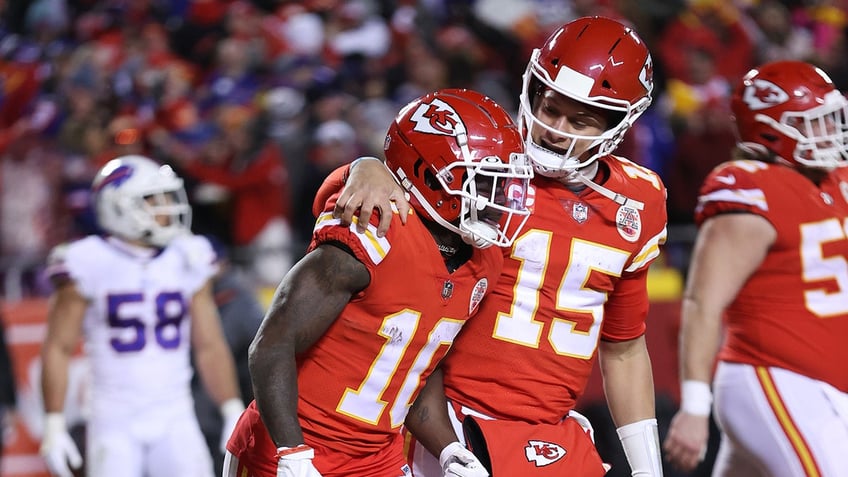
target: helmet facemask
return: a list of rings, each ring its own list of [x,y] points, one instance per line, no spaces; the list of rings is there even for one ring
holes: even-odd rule
[[[460,212],[456,220],[448,221],[426,199],[419,189],[404,177],[402,170],[394,171],[399,177],[402,186],[409,191],[420,205],[436,223],[460,235],[463,241],[478,248],[484,248],[494,245],[503,247],[511,245],[526,221],[530,213],[525,204],[533,171],[524,154],[512,153],[507,162],[495,156],[490,156],[478,161],[456,161],[437,171],[431,180],[426,181],[432,190],[441,190],[446,194],[457,198],[460,204]]]
[[[173,239],[190,231],[191,211],[181,179],[175,175],[169,166],[160,166],[149,159],[139,156],[126,156],[111,161],[100,171],[94,185],[98,223],[105,231],[117,237],[155,247],[164,247]]]
[[[842,94],[837,91],[832,91],[826,95],[824,104],[805,111],[788,111],[783,114],[779,123],[771,125],[776,129],[797,142],[793,155],[793,159],[803,166],[817,168],[832,169],[838,167],[848,166],[848,102]],[[765,122],[775,122],[770,117],[764,116],[755,118]]]
[[[584,84],[586,88],[591,87],[593,79],[562,65],[556,78],[550,78],[547,71],[538,65],[540,50],[536,49],[533,54],[523,77],[523,85],[520,101],[519,123],[524,135],[526,152],[537,172],[544,176],[556,178],[567,177],[576,170],[586,167],[599,158],[610,154],[618,147],[626,132],[650,104],[650,96],[646,96],[634,104],[617,98],[580,94],[578,85]],[[604,113],[607,120],[607,126],[600,134],[584,135],[559,130],[547,124],[537,116],[537,109],[545,91],[550,91]],[[534,141],[532,134],[534,128],[538,130],[546,130],[561,137],[570,138],[568,149],[561,152],[552,150]],[[590,144],[575,154],[575,147],[579,144]],[[572,85],[567,89],[561,86],[565,84]],[[586,151],[593,151],[587,157]]]

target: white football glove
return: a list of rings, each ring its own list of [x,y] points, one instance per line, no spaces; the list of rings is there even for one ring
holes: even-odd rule
[[[76,445],[67,431],[64,416],[60,413],[48,413],[45,417],[44,437],[41,444],[40,453],[44,458],[49,471],[52,475],[60,477],[74,477],[71,468],[78,469],[82,466],[82,458]]]
[[[220,407],[223,423],[219,447],[222,453],[226,453],[226,445],[242,414],[245,409],[243,402],[238,398],[233,398],[224,402]]]
[[[480,462],[473,453],[459,442],[452,442],[443,449],[440,454],[439,461],[444,473],[444,477],[488,477],[489,473]]]
[[[314,457],[314,450],[306,445],[302,445],[291,448],[281,447],[277,449],[278,463],[276,477],[322,477],[318,470],[313,466],[312,461]]]

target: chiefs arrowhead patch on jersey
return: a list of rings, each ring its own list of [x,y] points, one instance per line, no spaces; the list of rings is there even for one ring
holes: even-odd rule
[[[555,443],[544,441],[534,440],[530,440],[525,448],[525,455],[528,461],[535,464],[536,467],[543,467],[555,463],[564,457],[567,452],[563,447]]]

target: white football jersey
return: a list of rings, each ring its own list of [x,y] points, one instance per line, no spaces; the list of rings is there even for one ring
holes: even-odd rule
[[[180,402],[190,402],[190,381],[192,374],[190,359],[190,321],[189,308],[193,296],[217,271],[216,257],[208,240],[199,236],[178,237],[166,248],[160,251],[152,251],[135,247],[113,238],[91,236],[54,249],[48,274],[55,275],[67,274],[75,283],[78,290],[90,302],[83,322],[84,350],[90,361],[92,372],[91,404],[93,415],[140,417],[148,414],[154,409],[166,409]]]

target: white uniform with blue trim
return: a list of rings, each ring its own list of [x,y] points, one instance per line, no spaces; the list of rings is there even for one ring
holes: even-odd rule
[[[211,457],[195,417],[190,387],[193,372],[190,361],[190,321],[189,309],[193,295],[207,283],[217,270],[215,255],[209,242],[203,237],[187,235],[174,240],[163,251],[135,247],[117,239],[91,236],[57,248],[52,254],[49,275],[68,275],[78,290],[89,302],[83,324],[84,350],[91,365],[90,414],[87,432],[86,456],[87,476],[213,476]]]

